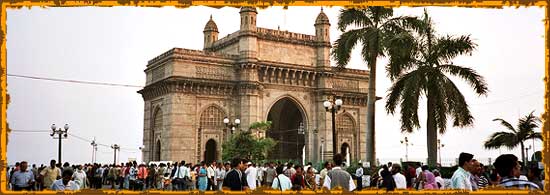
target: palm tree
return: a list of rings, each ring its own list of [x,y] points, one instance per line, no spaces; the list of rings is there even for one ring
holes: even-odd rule
[[[338,20],[338,29],[343,33],[335,43],[331,54],[336,61],[338,67],[342,68],[346,66],[350,59],[352,51],[358,42],[362,42],[362,58],[367,63],[369,70],[369,79],[367,109],[367,160],[373,164],[375,163],[375,132],[374,127],[376,92],[376,68],[377,58],[386,56],[388,49],[389,43],[397,43],[412,39],[407,29],[414,29],[419,22],[415,17],[410,17],[406,16],[400,17],[393,17],[393,9],[376,6],[362,9],[341,9]],[[402,52],[400,51],[407,48],[402,45],[394,45],[393,51]],[[354,27],[352,30],[344,31],[350,27]]]
[[[392,69],[388,70],[390,77],[394,82],[388,92],[386,106],[386,111],[393,116],[399,104],[401,117],[401,132],[411,132],[416,128],[420,128],[418,116],[418,109],[421,96],[426,97],[427,101],[427,135],[428,165],[435,165],[437,157],[437,136],[438,132],[442,134],[446,132],[447,120],[451,118],[453,127],[463,127],[472,125],[474,120],[464,96],[454,83],[447,75],[455,76],[467,82],[478,95],[486,95],[488,91],[487,85],[483,77],[473,69],[452,64],[452,59],[460,55],[471,54],[477,45],[467,36],[437,36],[431,19],[425,9],[421,29],[415,35],[410,52],[406,55],[393,55],[390,59],[390,65]]]
[[[499,118],[493,119],[493,121],[498,121],[509,131],[504,131],[496,132],[491,135],[487,141],[485,141],[484,146],[487,149],[497,149],[502,147],[506,147],[509,149],[513,149],[519,145],[521,146],[521,151],[522,159],[525,160],[524,145],[524,141],[531,139],[538,139],[542,141],[542,136],[540,132],[534,132],[534,129],[539,127],[541,120],[537,117],[533,115],[534,111],[528,115],[518,120],[517,128],[514,128],[511,124],[504,120]]]

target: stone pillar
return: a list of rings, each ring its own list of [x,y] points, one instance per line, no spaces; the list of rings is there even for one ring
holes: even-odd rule
[[[143,134],[143,144],[144,148],[142,150],[142,161],[145,162],[149,162],[151,158],[150,155],[152,152],[152,147],[151,134],[152,114],[151,101],[144,101],[144,113]]]
[[[203,152],[201,151],[197,151],[198,142],[197,131],[200,118],[197,103],[198,103],[196,95],[179,93],[174,93],[169,95],[169,97],[166,102],[168,103],[166,112],[168,120],[168,132],[166,136],[163,135],[163,140],[166,140],[165,148],[171,148],[168,152],[169,160],[178,161],[184,160],[188,162],[198,162],[197,152]]]

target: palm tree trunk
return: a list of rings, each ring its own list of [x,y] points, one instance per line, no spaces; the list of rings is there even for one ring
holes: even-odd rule
[[[428,92],[427,100],[428,101],[427,110],[427,138],[428,160],[428,165],[433,166],[435,166],[437,162],[437,128],[435,118],[434,116],[435,112],[435,104],[434,106],[435,101],[433,97],[431,97]]]
[[[376,90],[376,58],[375,56],[370,64],[369,77],[368,95],[367,106],[367,122],[366,145],[367,143],[366,158],[367,162],[370,162],[371,166],[376,164],[375,136],[375,112]]]

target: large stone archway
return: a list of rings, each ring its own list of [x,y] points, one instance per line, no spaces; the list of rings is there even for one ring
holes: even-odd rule
[[[284,97],[275,102],[270,109],[268,113],[267,120],[272,122],[272,126],[271,130],[267,132],[267,136],[277,141],[277,144],[273,150],[269,155],[269,159],[291,160],[289,159],[302,161],[303,156],[303,148],[306,144],[305,134],[300,132],[300,127],[304,133],[306,124],[306,116],[303,110],[295,100],[289,97]]]
[[[367,144],[366,119],[369,76],[368,71],[345,68],[337,69],[331,67],[330,50],[330,23],[325,13],[320,13],[316,20],[311,19],[316,35],[311,35],[258,27],[256,23],[256,11],[252,8],[244,8],[240,11],[242,22],[240,29],[229,34],[221,39],[217,39],[218,30],[213,20],[209,20],[203,30],[205,39],[203,50],[194,50],[182,48],[174,48],[162,53],[148,61],[145,71],[146,86],[139,92],[144,100],[144,116],[143,143],[145,147],[143,151],[144,159],[151,161],[155,152],[156,139],[160,138],[162,145],[161,160],[198,162],[205,159],[206,142],[211,139],[215,140],[217,147],[217,160],[221,160],[222,146],[232,132],[223,123],[224,116],[233,121],[239,118],[241,122],[234,132],[247,131],[252,123],[269,120],[273,121],[273,129],[266,134],[280,142],[268,158],[281,160],[300,159],[314,162],[333,158],[333,146],[340,147],[344,142],[349,144],[351,159],[356,160],[367,156],[366,149]],[[332,118],[322,105],[325,100],[333,100],[338,98],[343,100],[342,108],[349,115],[336,125],[338,138],[332,136]],[[306,130],[304,136],[297,133],[301,121]],[[156,107],[162,109],[161,118],[155,118]],[[162,119],[162,123],[155,123],[155,119]],[[153,135],[159,133],[158,137]]]

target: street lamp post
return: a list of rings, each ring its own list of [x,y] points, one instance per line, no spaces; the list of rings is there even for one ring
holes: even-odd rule
[[[438,145],[437,147],[439,154],[438,153],[439,158],[439,162],[440,166],[442,166],[441,161],[441,148],[445,146],[443,143],[442,145],[440,139],[437,139],[437,143]]]
[[[144,160],[143,159],[145,147],[146,146],[142,145],[137,148],[141,151],[141,160],[143,163]]]
[[[327,100],[323,102],[323,106],[324,106],[327,112],[331,112],[332,116],[332,127],[333,155],[337,155],[336,136],[335,117],[336,111],[337,113],[340,109],[343,103],[344,102],[340,99],[336,99],[334,100],[330,100],[332,101]]]
[[[92,163],[95,163],[96,158],[95,155],[96,157],[97,145],[98,145],[95,141],[95,136],[94,139],[91,143],[92,149]]]
[[[524,158],[525,162],[525,163],[523,164],[528,165],[529,158],[528,154],[528,150],[532,149],[531,148],[531,146],[530,146],[527,148],[526,146],[525,151],[525,160]]]
[[[235,130],[240,124],[241,122],[239,118],[238,120],[238,118],[234,120],[234,123],[230,123],[230,121],[228,117],[226,117],[223,119],[223,123],[227,126],[226,127],[231,129],[231,134],[233,134]]]
[[[67,134],[69,127],[68,123],[64,125],[64,129],[59,128],[58,130],[55,124],[52,124],[51,127],[52,131],[50,134],[54,139],[58,139],[58,162],[61,163],[62,142],[61,140],[67,138]],[[56,133],[59,136],[55,137]]]
[[[321,143],[320,152],[321,158],[321,162],[323,162],[324,158],[323,160],[324,145],[323,147],[324,143],[324,137],[321,137]]]
[[[302,122],[300,122],[298,130],[298,134],[300,135],[304,135],[305,133],[304,126]],[[297,135],[296,140],[296,156],[298,159],[298,163],[299,161],[299,147],[298,149],[299,145],[299,139]]]
[[[409,141],[407,137],[405,137],[403,142],[403,140],[399,141],[402,143],[400,144],[405,144],[406,148],[406,153],[405,158],[406,156],[406,161],[408,161],[408,151]],[[412,143],[409,145],[413,145]]]
[[[116,151],[119,150],[120,152],[120,146],[116,144],[110,146],[112,147],[110,148],[114,149],[114,165],[116,165]]]

